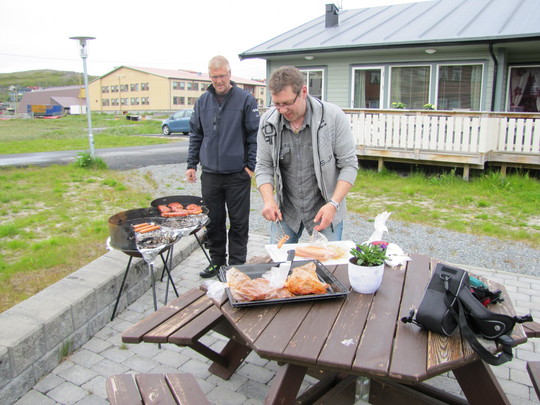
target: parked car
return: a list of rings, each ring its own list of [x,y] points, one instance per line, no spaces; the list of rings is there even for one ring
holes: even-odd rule
[[[162,122],[162,133],[165,135],[169,135],[173,133],[182,133],[186,135],[190,132],[190,119],[193,113],[193,110],[189,110],[182,110],[178,111]]]

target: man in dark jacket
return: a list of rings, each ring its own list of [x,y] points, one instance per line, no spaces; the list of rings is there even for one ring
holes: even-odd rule
[[[210,222],[207,226],[207,239],[212,263],[199,275],[205,278],[215,276],[219,267],[226,264],[227,231],[226,226],[227,212],[229,217],[230,227],[228,234],[228,245],[229,265],[243,264],[246,260],[249,226],[251,178],[255,169],[259,115],[257,103],[252,94],[236,86],[235,82],[231,81],[231,70],[227,59],[221,56],[216,56],[209,61],[209,74],[212,84],[196,103],[191,120],[190,140],[186,176],[189,182],[194,183],[197,177],[196,170],[200,162],[202,168],[201,181],[202,198],[209,211]]]

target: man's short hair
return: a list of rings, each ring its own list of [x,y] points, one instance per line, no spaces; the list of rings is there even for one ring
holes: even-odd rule
[[[208,65],[208,71],[224,68],[230,73],[231,71],[230,66],[228,60],[224,57],[219,55],[212,58],[211,58]]]
[[[269,89],[272,94],[280,93],[279,92],[289,85],[294,93],[298,93],[302,88],[305,84],[303,75],[300,70],[293,66],[283,66],[272,72],[268,84]]]

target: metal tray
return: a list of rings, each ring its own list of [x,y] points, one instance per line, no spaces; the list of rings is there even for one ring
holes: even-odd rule
[[[330,285],[325,294],[313,294],[297,296],[286,298],[250,301],[239,301],[234,299],[228,287],[226,291],[229,301],[233,307],[242,307],[262,305],[281,304],[310,301],[344,297],[350,292],[343,285],[319,260],[299,260],[292,263],[292,268],[306,264],[310,262],[314,262],[316,266],[316,272],[320,280]],[[233,266],[222,266],[219,271],[218,276],[221,282],[226,282],[226,271],[233,267],[235,267],[252,278],[259,278],[273,267],[277,267],[283,262],[272,262],[274,263],[256,264],[249,264]]]

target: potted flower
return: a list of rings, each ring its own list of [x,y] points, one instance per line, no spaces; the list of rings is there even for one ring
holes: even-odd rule
[[[385,261],[388,257],[386,251],[388,243],[383,241],[376,241],[369,243],[358,244],[349,251],[352,256],[349,260],[348,271],[350,284],[354,291],[367,294],[374,293],[379,287],[382,281],[384,269]]]

